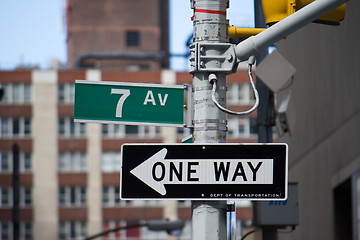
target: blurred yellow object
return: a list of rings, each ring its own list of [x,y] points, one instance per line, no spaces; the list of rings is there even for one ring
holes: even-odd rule
[[[262,4],[264,15],[266,20],[266,24],[271,25],[275,23],[280,21],[286,17],[297,11],[314,1],[315,0],[262,0]],[[338,25],[340,21],[344,20],[345,12],[345,3],[339,7],[333,10],[313,22],[328,24],[333,25]]]
[[[234,26],[229,26],[228,31],[231,38],[240,37],[249,37],[255,35],[256,35],[266,29],[267,28],[237,28]]]

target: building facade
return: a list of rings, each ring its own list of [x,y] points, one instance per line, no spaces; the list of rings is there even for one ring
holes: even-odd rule
[[[360,155],[359,141],[360,129],[359,125],[360,119],[360,76],[358,71],[360,62],[359,58],[360,50],[360,32],[353,30],[358,28],[360,1],[348,1],[346,7],[345,19],[338,27],[315,24],[310,24],[278,43],[277,47],[279,51],[297,70],[294,82],[291,88],[291,98],[289,108],[292,112],[296,111],[295,123],[291,136],[285,136],[279,140],[289,142],[289,180],[298,182],[299,209],[300,223],[296,230],[289,234],[281,234],[281,239],[327,239],[331,240],[340,239],[359,239],[360,233],[359,225],[360,193],[359,189]]]
[[[124,226],[146,220],[175,218],[187,220],[187,226],[179,239],[190,239],[190,201],[124,201],[119,199],[120,167],[120,151],[122,143],[148,143],[179,142],[190,133],[190,129],[166,127],[114,125],[74,123],[73,119],[74,99],[74,83],[76,79],[99,81],[111,81],[151,83],[190,84],[192,80],[191,74],[171,71],[150,71],[130,72],[90,70],[64,71],[49,71],[32,70],[28,71],[0,71],[0,82],[6,93],[0,103],[0,239],[12,239],[12,225],[13,191],[12,183],[13,163],[13,146],[18,143],[20,150],[20,227],[21,239],[75,239],[81,236],[88,236],[118,226]],[[246,72],[241,71],[228,77],[228,107],[237,110],[249,108],[254,101]],[[257,142],[255,118],[256,113],[244,118],[228,118],[228,142]],[[142,228],[121,231],[106,235],[103,239],[166,239],[166,232],[151,232]],[[237,210],[238,227],[247,225],[252,219],[252,209],[249,202],[239,202]]]
[[[168,0],[136,0],[138,1],[126,0],[117,1],[111,0],[98,1],[80,0],[67,0],[66,15],[67,13],[67,33],[68,67],[69,69],[82,67],[93,68],[125,70],[157,70],[169,67],[168,56],[169,43],[168,16]]]

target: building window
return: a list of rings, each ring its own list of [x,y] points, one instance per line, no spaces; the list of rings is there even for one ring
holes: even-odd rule
[[[176,201],[178,202],[178,207],[191,207],[191,201],[189,200],[180,200]]]
[[[0,152],[0,173],[11,173],[13,170],[13,157],[11,152]],[[20,152],[19,156],[20,172],[27,173],[27,172],[31,172],[32,168],[32,164],[31,153],[25,152]]]
[[[137,31],[127,31],[126,34],[126,46],[129,47],[136,47],[140,46],[140,33]]]
[[[86,205],[86,187],[84,186],[61,186],[63,187],[59,187],[59,205],[62,206],[80,207]]]
[[[32,206],[32,188],[30,187],[21,187],[20,190],[20,205],[24,207],[27,207]]]
[[[126,135],[138,135],[139,133],[139,127],[141,126],[131,125],[126,125],[125,127],[125,131]]]
[[[250,120],[247,118],[242,119],[236,118],[229,118],[228,121],[228,136],[231,138],[245,138],[250,137],[251,134],[250,129]]]
[[[8,187],[4,186],[5,187],[0,187],[0,208],[8,208],[13,206],[13,191],[12,187]],[[30,187],[20,187],[19,192],[19,200],[20,206],[25,207],[33,206],[32,205],[32,188]]]
[[[176,128],[177,133],[177,137],[181,138],[188,137],[191,133],[191,132],[190,128],[189,128],[179,127],[181,128]]]
[[[11,240],[12,238],[12,230],[11,225],[13,225],[9,222],[0,222],[0,239],[5,240]]]
[[[103,152],[102,155],[101,164],[103,173],[104,172],[119,172],[120,170],[120,152]]]
[[[21,235],[21,239],[28,240],[34,239],[33,238],[33,230],[32,223],[30,222],[22,222],[24,223],[20,223],[20,227],[21,229],[20,233]]]
[[[230,138],[245,138],[250,137],[258,132],[257,127],[257,120],[254,118],[246,118],[242,119],[234,118],[229,118],[227,128],[228,126],[228,131],[227,133]]]
[[[63,153],[59,153],[58,162],[58,168],[59,172],[86,172],[87,167],[86,154],[83,152],[61,152]]]
[[[110,207],[119,206],[121,202],[120,199],[120,191],[119,186],[103,186],[102,193],[102,202],[104,207]]]
[[[58,87],[58,101],[59,103],[72,104],[74,103],[75,89],[75,84],[59,84]]]
[[[1,102],[8,104],[19,104],[30,103],[31,101],[31,85],[29,84],[22,84],[24,83],[14,84],[11,83],[7,84],[2,84],[2,86],[4,90],[4,94],[3,98]]]
[[[253,103],[255,98],[254,99],[254,94],[252,89],[250,85],[245,83],[237,83],[235,84],[230,84],[226,87],[228,88],[227,93],[227,100],[229,104],[249,105]]]
[[[59,118],[58,123],[58,132],[59,136],[64,137],[84,137],[86,133],[86,127],[85,123],[74,122],[74,119],[70,118]]]
[[[26,153],[20,153],[20,171],[23,172],[31,172],[32,168],[32,157],[31,153],[24,152]]]
[[[0,208],[7,208],[12,207],[12,201],[13,203],[12,196],[12,188],[10,187],[0,187]]]
[[[24,93],[23,97],[24,103],[30,103],[31,101],[31,85],[29,84],[24,84],[24,90],[23,94]]]
[[[0,129],[1,129],[0,133],[0,137],[2,138],[7,137],[29,137],[31,134],[31,120],[28,118],[21,117],[19,118],[0,118]]]
[[[108,138],[124,138],[125,136],[125,125],[113,124],[103,124],[102,127],[102,136]]]
[[[154,138],[160,135],[160,129],[159,127],[143,125],[144,126],[140,126],[140,137],[149,138]]]
[[[140,126],[132,125],[128,125],[108,124],[103,124],[102,127],[102,136],[106,138],[124,138],[127,136],[143,138],[155,138],[159,136],[160,134],[160,128],[155,126],[139,125]]]
[[[7,118],[0,118],[0,128],[1,126],[0,136],[3,137],[9,136],[11,131],[10,130],[10,123],[11,119]]]
[[[12,172],[12,157],[10,157],[11,154],[7,152],[0,152],[0,171],[1,173]]]
[[[60,221],[59,226],[59,239],[73,239],[77,238],[84,237],[87,235],[87,226],[86,222],[82,221]]]

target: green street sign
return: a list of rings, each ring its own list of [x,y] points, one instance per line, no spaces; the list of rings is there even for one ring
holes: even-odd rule
[[[154,125],[184,127],[184,118],[185,100],[186,86],[180,85],[172,85],[152,84],[97,81],[76,80],[75,85],[75,93],[74,118],[76,122],[86,122],[111,123],[137,125]]]

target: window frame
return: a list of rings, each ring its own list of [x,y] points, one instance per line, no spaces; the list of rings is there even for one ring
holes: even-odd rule
[[[25,207],[31,207],[33,203],[33,197],[32,188],[30,187],[20,187],[20,206]]]
[[[103,151],[101,155],[101,171],[104,173],[110,173],[117,172],[120,170],[121,154],[120,152],[114,151]]]
[[[13,191],[12,187],[8,186],[0,186],[0,208],[12,208],[13,204]]]
[[[58,136],[62,138],[82,138],[86,137],[86,123],[74,122],[74,119],[69,117],[63,117],[58,119]]]
[[[14,138],[12,137],[26,138],[31,137],[32,131],[32,120],[31,118],[23,117],[15,117],[17,118],[11,117],[3,117],[5,118],[0,118],[0,138]]]
[[[13,156],[12,152],[0,152],[0,173],[12,173],[13,171]],[[20,152],[19,155],[19,161],[20,173],[31,173],[32,171],[32,153],[28,152]],[[8,167],[7,169],[3,169],[4,164],[5,162]],[[5,154],[8,157],[4,158]]]
[[[12,232],[13,234],[12,227],[13,229],[12,223],[13,222],[0,222],[0,239],[13,239]],[[5,229],[5,225],[6,227],[8,229]]]
[[[105,207],[113,207],[126,206],[126,202],[120,200],[120,186],[108,185],[102,187],[102,206]]]
[[[58,157],[58,172],[61,173],[85,173],[87,170],[87,161],[86,152],[78,151],[73,151],[69,152],[59,152]]]
[[[58,238],[61,239],[76,239],[80,237],[85,237],[87,234],[87,223],[84,221],[59,221],[58,234]]]
[[[126,46],[129,47],[140,47],[141,43],[141,36],[140,32],[135,30],[130,30],[132,31],[126,31],[125,42]]]
[[[86,207],[87,203],[87,188],[84,186],[80,186],[76,185],[78,186],[60,186],[58,189],[58,203],[60,207]]]
[[[57,94],[58,93],[57,99],[59,104],[74,104],[75,98],[75,84],[71,83],[65,83],[61,84],[58,84]]]
[[[15,105],[24,104],[30,104],[32,100],[32,88],[31,84],[25,83],[3,83],[1,84],[4,90],[4,95],[2,100],[0,104],[11,104]]]

